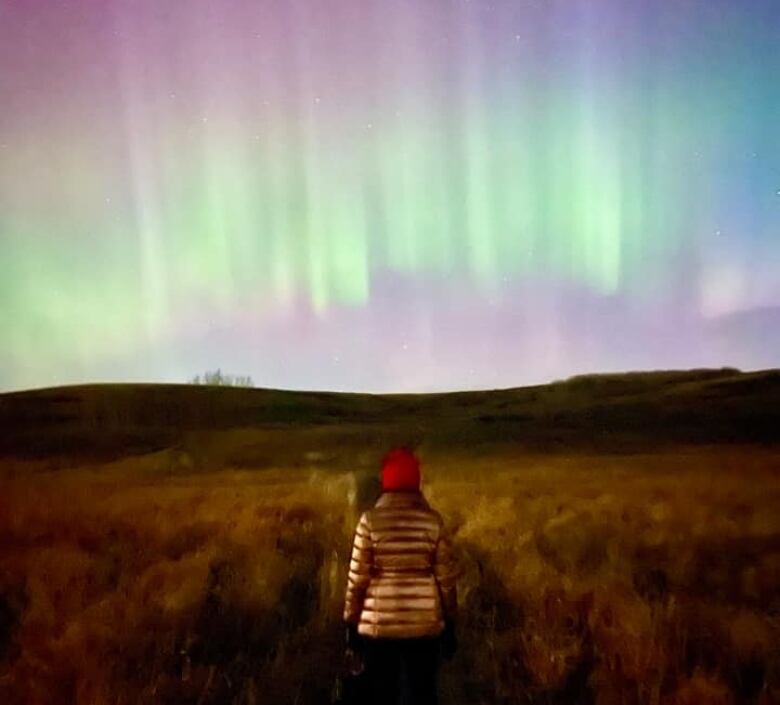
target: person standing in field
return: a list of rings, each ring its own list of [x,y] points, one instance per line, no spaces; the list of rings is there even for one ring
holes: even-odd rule
[[[437,701],[437,674],[440,657],[451,659],[457,647],[455,628],[457,608],[456,582],[458,573],[449,540],[439,513],[432,509],[421,492],[419,461],[409,449],[399,448],[389,452],[382,461],[382,492],[374,507],[363,513],[359,520],[353,542],[343,618],[347,626],[347,650],[362,655],[365,665],[365,677],[372,705],[396,705],[400,698],[409,705],[435,705]]]

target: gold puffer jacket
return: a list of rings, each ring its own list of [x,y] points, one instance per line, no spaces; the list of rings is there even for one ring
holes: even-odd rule
[[[450,542],[444,530],[441,516],[431,508],[421,492],[383,492],[373,508],[365,512],[359,520],[353,543],[346,595],[344,618],[346,622],[358,625],[358,634],[379,638],[404,638],[436,636],[444,630],[445,620],[455,620],[457,607],[456,587],[457,571]]]

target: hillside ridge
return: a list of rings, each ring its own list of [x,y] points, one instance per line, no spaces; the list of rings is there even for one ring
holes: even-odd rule
[[[348,445],[364,444],[366,435],[394,441],[441,447],[464,445],[523,445],[548,449],[594,445],[606,450],[670,442],[702,443],[780,443],[780,369],[746,372],[725,368],[579,375],[547,384],[490,390],[402,394],[353,393],[146,383],[76,385],[0,394],[0,455],[41,455],[73,452],[107,454],[152,451],[180,445],[192,434],[226,434],[241,429],[295,442],[298,437],[327,427]]]

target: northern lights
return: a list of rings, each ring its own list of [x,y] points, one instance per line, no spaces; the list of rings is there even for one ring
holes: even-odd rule
[[[209,368],[250,375],[260,386],[378,391],[419,391],[528,384],[588,371],[731,365],[747,369],[780,365],[780,3],[768,0],[357,1],[249,0],[0,2],[0,390],[89,381],[184,381]]]

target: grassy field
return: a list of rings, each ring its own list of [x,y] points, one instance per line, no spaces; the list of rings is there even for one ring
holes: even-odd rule
[[[460,651],[441,673],[442,703],[742,704],[780,702],[780,451],[771,442],[683,443],[672,433],[655,441],[634,430],[607,424],[601,430],[615,443],[548,443],[526,436],[514,438],[496,406],[507,401],[484,392],[478,410],[466,395],[418,402],[439,405],[439,417],[416,415],[413,430],[396,420],[413,398],[357,399],[368,421],[332,421],[327,401],[303,423],[280,427],[231,424],[209,431],[179,427],[177,442],[126,457],[118,440],[80,451],[62,443],[75,426],[59,435],[57,453],[20,452],[28,426],[16,425],[15,451],[0,458],[0,702],[10,705],[150,703],[191,704],[327,704],[343,650],[340,622],[348,553],[355,521],[376,493],[376,467],[387,444],[415,437],[423,464],[425,493],[450,524],[463,573],[460,584]],[[454,410],[465,408],[471,416],[470,426]],[[457,427],[468,442],[451,441]],[[128,410],[118,406],[114,418],[127,418]],[[570,440],[582,430],[569,425]]]

